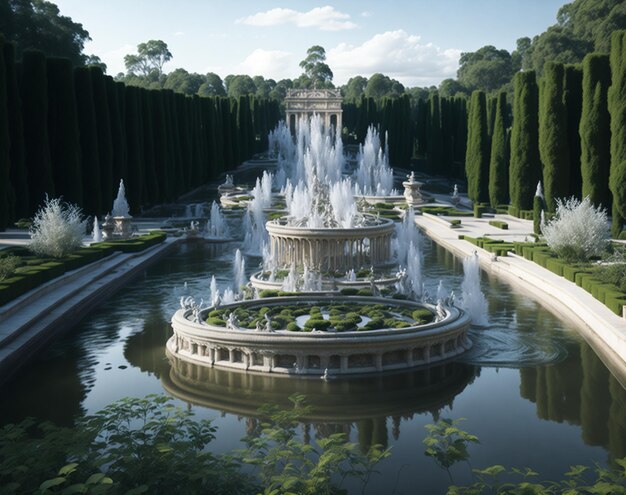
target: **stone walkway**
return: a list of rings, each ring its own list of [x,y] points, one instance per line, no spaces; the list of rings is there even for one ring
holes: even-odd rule
[[[4,381],[38,350],[59,333],[67,330],[140,272],[164,255],[180,240],[169,236],[164,242],[138,253],[125,253],[117,252],[103,259],[67,273],[42,285],[35,289],[0,307],[0,382]],[[25,244],[25,239],[0,239],[0,245]]]
[[[416,216],[416,223],[428,236],[454,254],[462,258],[477,252],[481,267],[509,282],[526,288],[533,297],[562,317],[575,323],[585,338],[594,348],[620,381],[626,386],[626,319],[617,316],[603,304],[582,288],[533,262],[516,255],[495,258],[493,254],[457,237],[461,234],[476,237],[484,236],[512,242],[531,238],[533,226],[531,221],[523,220],[507,215],[496,215],[484,218],[458,217],[461,221],[461,228],[452,229],[447,221],[432,215]],[[494,218],[508,223],[510,229],[504,230],[491,226],[488,222]]]

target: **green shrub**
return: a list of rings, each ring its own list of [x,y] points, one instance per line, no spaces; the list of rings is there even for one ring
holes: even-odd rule
[[[371,296],[373,295],[371,289],[361,289],[357,291],[357,295],[362,296]]]
[[[566,267],[565,263],[555,258],[551,258],[546,260],[546,265],[545,267],[552,272],[560,276],[563,276],[563,272],[565,265]]]
[[[353,295],[357,295],[359,291],[359,289],[350,287],[351,288],[344,288],[340,290],[340,294],[348,296]]]
[[[427,323],[431,322],[434,318],[433,313],[428,309],[424,308],[420,308],[413,311],[412,313],[412,317],[416,322],[421,323]]]
[[[360,330],[375,330],[385,328],[385,324],[384,319],[380,318],[375,318],[367,322],[362,328],[361,326]]]
[[[490,222],[489,220],[489,225],[505,230],[508,230],[508,223],[507,223],[503,221],[495,220],[491,220]]]
[[[329,320],[325,320],[321,318],[317,318],[311,317],[305,323],[303,328],[308,329],[326,330],[331,327],[331,323]]]
[[[226,326],[226,322],[221,318],[217,317],[210,317],[205,320],[205,322],[209,325],[211,325],[224,327]]]
[[[6,278],[14,273],[17,268],[21,265],[21,258],[12,254],[10,254],[0,258],[0,282]]]
[[[486,211],[486,207],[479,204],[474,204],[473,211],[474,217],[477,218],[482,218],[482,216]]]
[[[289,331],[295,332],[303,330],[298,326],[296,322],[291,322],[287,325],[286,329]]]
[[[262,298],[277,297],[279,292],[278,290],[268,289],[264,289],[259,292],[259,297]]]

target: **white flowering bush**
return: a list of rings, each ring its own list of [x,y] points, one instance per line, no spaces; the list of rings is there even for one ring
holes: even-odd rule
[[[46,198],[44,205],[36,214],[30,229],[31,241],[29,248],[32,252],[40,256],[46,256],[58,258],[63,257],[81,247],[86,230],[86,221],[83,217],[82,210],[76,205],[64,202],[59,198],[50,199]]]
[[[582,202],[573,197],[565,200],[557,199],[557,208],[555,216],[547,222],[542,222],[541,231],[549,247],[553,249],[557,255],[567,261],[587,261],[590,257],[601,255],[607,247],[610,237],[609,225],[606,211],[600,207],[596,208],[591,203],[588,196]]]

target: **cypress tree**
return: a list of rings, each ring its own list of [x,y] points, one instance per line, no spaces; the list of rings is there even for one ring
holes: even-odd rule
[[[541,171],[538,146],[538,93],[535,71],[524,71],[516,74],[514,78],[514,98],[513,125],[511,133],[511,150],[509,174],[509,192],[512,206],[516,209],[531,210],[533,203],[533,197],[536,185],[541,175]]]
[[[24,135],[21,97],[18,85],[15,58],[15,45],[11,43],[4,43],[3,50],[6,82],[10,151],[10,183],[12,187],[10,192],[15,201],[9,201],[9,206],[14,208],[9,211],[11,220],[27,217],[29,213],[29,194],[25,164]]]
[[[119,180],[116,182],[113,177],[113,154],[111,128],[111,123],[109,110],[108,95],[106,89],[104,76],[100,67],[89,67],[93,90],[94,106],[96,121],[96,127],[98,139],[98,147],[100,170],[100,183],[102,198],[102,203],[105,210],[112,206],[113,200],[117,193]]]
[[[456,111],[455,116],[456,128],[454,132],[454,159],[456,163],[453,176],[461,178],[465,175],[464,165],[465,163],[465,156],[467,144],[467,98],[463,96],[454,97]]]
[[[145,170],[143,185],[144,189],[143,200],[152,204],[158,202],[160,198],[159,182],[156,170],[154,133],[155,121],[152,106],[152,99],[149,90],[141,89],[139,92],[141,103],[143,146],[142,151]]]
[[[56,193],[68,201],[83,206],[83,190],[80,151],[80,140],[74,81],[73,67],[70,59],[56,58],[47,58],[48,107],[48,129],[50,145],[50,154]]]
[[[29,213],[34,213],[42,203],[46,196],[54,197],[55,191],[53,180],[49,148],[48,127],[48,104],[46,66],[46,60],[42,51],[28,50],[23,52],[22,59],[22,78],[21,83],[24,132],[25,164],[27,174],[29,193]]]
[[[159,90],[151,90],[148,92],[151,103],[153,128],[154,162],[155,173],[158,183],[159,201],[167,201],[173,198],[172,187],[172,180],[170,176],[169,159],[169,154],[163,97],[163,92]]]
[[[430,97],[429,106],[430,112],[428,146],[429,154],[430,170],[435,170],[436,168],[441,166],[442,156],[442,148],[443,144],[442,140],[441,125],[440,103],[438,93],[432,93]]]
[[[489,170],[489,152],[487,128],[487,120],[486,99],[484,91],[477,90],[472,93],[469,110],[467,148],[465,165],[468,187],[468,198],[474,202],[483,202],[489,199],[488,192]]]
[[[2,47],[4,40],[0,35],[0,230],[4,230],[10,221],[10,210],[13,208],[10,205],[11,196],[10,169],[10,150],[9,121],[7,102],[6,68],[4,58],[4,51]]]
[[[611,204],[609,195],[608,180],[610,168],[610,117],[607,104],[607,91],[610,84],[611,72],[608,55],[600,54],[587,54],[583,60],[583,103],[580,124],[582,192],[583,197],[589,196],[592,203],[597,206],[607,207]]]
[[[582,188],[582,183],[580,157],[581,153],[579,129],[582,106],[582,66],[569,64],[564,67],[564,77],[563,100],[565,105],[568,149],[570,187],[567,196],[573,196],[581,198]]]
[[[548,61],[544,66],[540,90],[539,127],[539,146],[540,156],[543,166],[543,182],[546,206],[549,212],[556,212],[556,199],[566,197],[570,189],[569,182],[569,150],[567,136],[567,117],[563,94],[564,74],[564,65]]]
[[[174,104],[176,119],[176,123],[178,127],[178,140],[180,148],[181,165],[181,181],[179,185],[180,189],[179,194],[187,192],[191,184],[191,167],[192,163],[191,154],[190,134],[188,126],[188,114],[185,95],[178,93],[174,93]]]
[[[487,96],[487,132],[489,137],[491,138],[493,134],[494,126],[496,117],[498,96]]]
[[[183,160],[182,148],[180,132],[178,109],[176,103],[175,93],[171,90],[165,90],[165,99],[169,113],[169,121],[170,131],[172,138],[172,154],[175,165],[175,172],[173,176],[175,187],[174,191],[176,198],[185,192],[185,176],[186,172]]]
[[[506,91],[501,91],[497,97],[497,101],[491,146],[489,172],[489,197],[491,206],[495,208],[500,205],[508,204],[508,180],[509,154],[507,134],[508,121],[507,116],[507,110]]]
[[[424,157],[428,152],[428,131],[430,118],[429,115],[429,106],[427,100],[420,99],[417,103],[417,116],[416,114],[417,122],[416,128],[417,146],[417,152],[419,156]]]
[[[120,169],[113,169],[118,171],[118,175],[114,175],[114,180],[117,181],[123,179],[126,183],[128,180],[128,153],[126,139],[126,86],[121,82],[115,82],[115,86],[118,104],[121,139],[119,143],[120,147],[120,153],[118,157],[116,153],[118,160],[114,166]]]
[[[143,146],[141,134],[141,126],[139,88],[131,86],[125,87],[126,99],[126,138],[128,158],[128,183],[126,187],[126,191],[132,213],[140,211],[141,204],[142,204],[144,176],[143,161]]]
[[[99,215],[108,210],[111,205],[103,205],[102,200],[102,193],[99,157],[97,127],[90,69],[83,67],[78,67],[74,69],[74,74],[81,149],[81,166],[83,182],[84,209],[86,213]]]
[[[224,171],[231,170],[234,166],[236,161],[236,157],[234,154],[234,141],[235,139],[234,126],[232,122],[230,108],[230,99],[227,97],[219,97],[220,109],[220,121],[219,125],[221,126],[223,131],[224,154]]]
[[[610,186],[613,197],[613,226],[612,230],[613,236],[617,237],[621,231],[626,214],[626,30],[613,32],[611,40],[611,46],[610,59],[612,75],[612,82],[608,95],[608,102],[611,120],[610,124],[611,132],[611,147]]]
[[[126,156],[125,137],[123,133],[122,119],[117,84],[111,76],[105,76],[105,84],[109,109],[109,113],[112,157],[111,168],[112,185],[111,188],[113,194],[116,194],[116,186],[122,178],[126,178]],[[105,204],[105,210],[109,205]]]
[[[453,177],[454,161],[454,124],[453,120],[454,108],[454,102],[453,98],[440,98],[442,130],[442,152],[442,163],[441,172],[445,177]]]

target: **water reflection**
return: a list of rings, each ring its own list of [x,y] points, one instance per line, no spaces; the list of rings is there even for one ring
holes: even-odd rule
[[[616,459],[626,456],[626,391],[588,345],[584,344],[579,347],[570,349],[567,358],[560,363],[532,368],[524,368],[520,370],[520,395],[536,404],[536,414],[541,419],[579,425],[583,441],[588,445],[605,447],[611,458]]]

